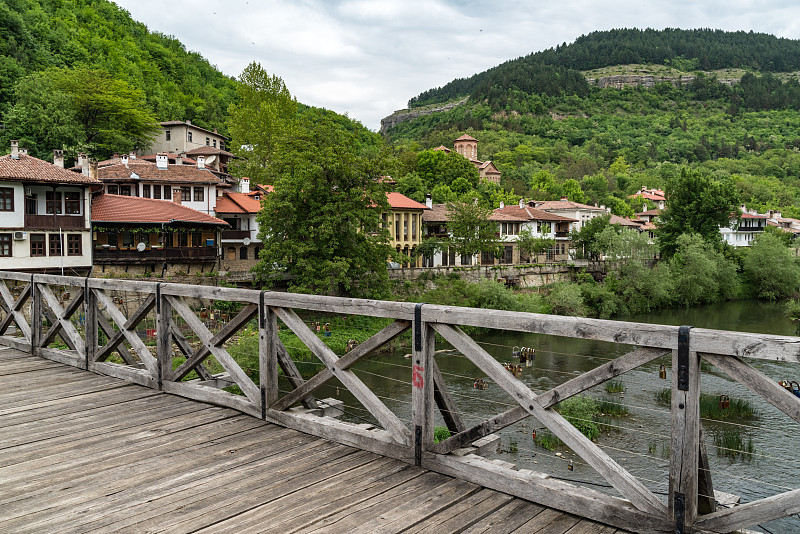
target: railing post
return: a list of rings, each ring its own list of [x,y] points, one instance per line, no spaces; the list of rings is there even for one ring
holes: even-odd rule
[[[698,477],[700,442],[700,417],[699,406],[700,384],[700,359],[698,354],[690,349],[690,326],[680,326],[678,337],[678,350],[673,351],[672,366],[671,413],[671,434],[669,496],[669,510],[671,518],[675,524],[675,534],[687,533],[697,517],[698,499]]]
[[[157,365],[156,363],[158,389],[163,391],[163,380],[171,380],[173,367],[172,333],[171,326],[172,307],[166,296],[162,294],[161,287],[162,283],[156,283],[156,293],[155,297],[156,303],[157,327]]]
[[[31,322],[30,327],[31,337],[30,342],[32,355],[37,356],[41,355],[40,347],[42,335],[43,323],[43,317],[42,296],[36,285],[35,279],[35,275],[31,273],[31,279],[30,283],[31,291],[30,297],[31,301]]]
[[[95,361],[95,356],[98,345],[97,300],[93,291],[90,285],[90,278],[87,276],[84,283],[84,307],[85,311],[84,316],[85,352],[85,358],[86,370],[90,370],[90,363]]]
[[[421,312],[423,304],[416,304],[413,327],[412,373],[412,415],[415,465],[421,465],[423,452],[429,449],[434,441],[433,413],[434,391],[434,383],[431,362],[434,351],[435,334],[432,328],[422,321]]]
[[[267,409],[278,400],[278,373],[277,316],[265,302],[265,291],[261,291],[259,297],[259,382],[261,397],[261,411],[262,419],[266,419]]]

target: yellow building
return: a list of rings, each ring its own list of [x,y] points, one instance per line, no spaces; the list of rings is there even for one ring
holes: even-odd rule
[[[408,256],[412,256],[417,246],[421,243],[423,236],[423,228],[422,215],[423,211],[428,209],[426,205],[417,202],[397,192],[391,192],[386,194],[391,211],[383,214],[384,224],[390,232],[390,245],[398,252]],[[421,260],[417,259],[413,266],[419,266]]]

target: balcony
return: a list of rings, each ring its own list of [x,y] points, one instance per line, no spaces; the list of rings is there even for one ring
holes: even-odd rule
[[[240,240],[251,237],[251,230],[223,230],[221,233],[221,239],[226,240]]]
[[[561,232],[557,231],[556,233],[555,231],[555,237],[558,238],[568,238],[569,236],[569,232]]]
[[[217,247],[171,247],[164,249],[151,248],[140,252],[136,249],[117,249],[113,247],[95,247],[93,259],[95,263],[113,264],[165,262],[188,263],[213,261],[217,260]]]
[[[25,226],[26,230],[56,230],[60,228],[66,230],[86,229],[84,222],[84,215],[59,215],[45,214],[39,215],[25,214]]]

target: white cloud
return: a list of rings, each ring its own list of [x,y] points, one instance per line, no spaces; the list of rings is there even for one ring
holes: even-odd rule
[[[630,0],[603,3],[592,0],[545,0],[527,3],[509,0],[330,0],[230,0],[221,3],[208,0],[171,0],[168,11],[161,0],[117,0],[118,4],[151,29],[179,38],[188,49],[201,53],[226,74],[236,76],[252,61],[258,61],[270,72],[281,76],[299,101],[345,113],[372,129],[378,129],[381,118],[406,105],[408,98],[458,77],[467,77],[505,61],[566,42],[593,31],[624,27],[681,28],[713,27],[728,30],[752,30],[797,39],[800,28],[800,7],[790,0],[738,0],[678,1]]]

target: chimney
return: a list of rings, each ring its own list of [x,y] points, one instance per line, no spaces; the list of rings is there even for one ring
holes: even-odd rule
[[[64,167],[64,159],[63,150],[54,150],[53,153],[53,163],[55,166],[63,169]]]
[[[648,207],[647,203],[643,203],[643,212],[644,212],[648,211]]]
[[[158,153],[156,156],[156,163],[157,169],[162,170],[166,170],[168,167],[168,158],[167,154],[163,153]]]
[[[185,123],[187,125],[192,125],[192,124],[191,120],[186,120]]]
[[[121,162],[126,168],[128,167],[129,157],[127,154],[123,154],[121,157]]]
[[[177,204],[181,204],[181,190],[176,188],[172,190],[172,201]]]
[[[425,204],[428,208],[432,209],[432,195],[430,194],[426,194]]]
[[[135,152],[131,151],[128,156],[129,159],[132,160],[136,159],[137,156],[136,156]]]
[[[525,205],[525,203],[524,199],[520,199],[519,202],[519,209],[524,209]]]
[[[23,155],[27,156],[28,154],[28,148],[19,148],[19,155]]]
[[[241,193],[249,193],[250,191],[250,179],[247,177],[242,177],[240,180],[239,184],[239,188]]]
[[[89,160],[89,171],[88,173],[89,177],[96,180],[98,175],[98,161],[93,158]]]
[[[645,185],[642,185],[641,191],[644,192],[648,191],[647,190]]]
[[[197,168],[200,169],[205,169],[205,157],[203,156],[198,156],[196,160],[197,162]]]
[[[77,154],[76,165],[78,167],[83,167],[83,159],[85,158],[85,154],[81,153],[79,153]]]
[[[741,204],[740,207],[740,211],[743,213],[747,213],[747,209],[745,204]]]
[[[566,196],[562,196],[561,199],[561,201],[568,201],[568,197]]]
[[[781,219],[782,217],[782,215],[780,211],[776,211],[775,210],[774,215],[776,219]]]
[[[85,176],[89,176],[89,158],[84,154],[82,153],[78,155],[78,161],[81,168],[81,173]]]
[[[499,205],[499,209],[504,209],[505,207],[505,203],[502,201],[500,201]]]
[[[19,155],[18,140],[12,140],[10,141],[11,151],[11,159],[19,159]]]
[[[182,165],[184,164],[183,160],[188,157],[185,151],[182,151],[176,158],[176,165]]]

